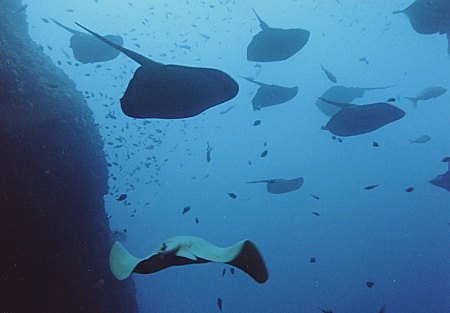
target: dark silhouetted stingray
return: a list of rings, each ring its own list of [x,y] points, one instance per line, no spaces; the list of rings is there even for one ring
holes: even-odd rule
[[[363,97],[366,91],[374,90],[378,90],[385,89],[393,87],[393,86],[374,87],[366,88],[353,87],[337,86],[332,86],[323,93],[321,97],[316,100],[316,106],[326,115],[330,117],[337,113],[343,107],[337,105],[326,102],[320,99],[321,98],[328,99],[345,104],[351,105],[350,103],[357,98]]]
[[[158,63],[135,52],[118,45],[77,23],[81,27],[102,41],[120,51],[141,65],[135,72],[123,96],[120,100],[122,110],[127,116],[135,118],[154,118],[173,119],[194,117],[210,108],[234,98],[238,94],[239,86],[230,76],[223,72],[215,69],[182,66],[178,65],[166,65]]]
[[[149,274],[160,271],[172,266],[178,266],[194,264],[202,264],[212,262],[218,262],[228,264],[240,269],[259,283],[265,283],[268,279],[268,272],[262,256],[252,241],[248,240],[243,240],[238,242],[231,246],[223,248],[214,245],[202,238],[190,236],[177,236],[164,240],[149,256],[142,258],[138,258],[129,253],[120,243],[116,241],[111,248],[109,258],[110,268],[114,276],[119,280],[123,280],[129,277],[132,273]]]
[[[340,106],[342,109],[330,118],[327,124],[322,129],[327,130],[338,136],[353,136],[368,133],[378,129],[390,123],[400,119],[406,115],[404,111],[388,103],[383,102],[363,105],[352,105],[345,103],[341,103],[321,98],[323,101]]]
[[[70,48],[72,49],[73,53],[75,59],[82,63],[91,63],[102,62],[112,60],[116,58],[121,52],[103,43],[98,40],[93,36],[89,34],[83,33],[65,26],[53,19],[51,20],[59,26],[72,33],[70,40]],[[120,46],[124,44],[122,36],[106,35],[105,38],[110,41]]]
[[[441,161],[447,163],[448,163],[448,170],[444,173],[435,177],[435,178],[429,181],[432,184],[438,187],[440,187],[450,192],[450,157],[446,157]]]
[[[282,29],[269,27],[258,15],[255,10],[253,10],[259,21],[261,30],[259,33],[254,36],[247,48],[247,60],[258,62],[269,62],[286,60],[302,49],[308,41],[310,36],[310,32],[304,29],[299,28],[291,29]]]
[[[304,178],[302,177],[297,177],[299,178],[289,179],[273,179],[254,181],[246,182],[249,183],[266,183],[266,187],[268,192],[270,193],[277,194],[281,194],[291,192],[300,189],[304,182]]]
[[[276,85],[272,85],[266,84],[256,81],[252,78],[248,77],[242,77],[248,81],[258,85],[259,87],[257,92],[252,100],[253,109],[254,111],[259,110],[264,107],[272,106],[284,103],[292,99],[297,95],[298,91],[298,87],[285,87]]]
[[[406,9],[392,12],[395,14],[404,13],[408,18],[413,29],[418,33],[427,35],[428,34],[433,34],[438,33],[447,35],[448,43],[448,52],[450,55],[450,1],[446,0],[416,0],[409,6]]]

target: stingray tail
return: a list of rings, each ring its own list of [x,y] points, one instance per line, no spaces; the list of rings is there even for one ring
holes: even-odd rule
[[[134,256],[127,251],[120,242],[116,241],[113,245],[110,251],[109,260],[110,268],[113,275],[119,280],[123,280],[129,277],[132,273],[137,264],[142,260]]]
[[[259,21],[260,25],[260,28],[263,30],[270,28],[269,27],[260,17],[257,13],[255,9],[252,8],[253,11]]]
[[[231,261],[226,263],[240,269],[246,273],[253,278],[257,282],[262,284],[268,280],[268,272],[261,254],[260,253],[255,245],[249,240],[245,240],[238,244],[243,245],[238,255]]]
[[[365,90],[369,90],[367,91],[374,90],[382,90],[391,88],[397,85],[389,85],[387,86],[374,87],[362,88]]]
[[[417,97],[404,97],[409,100],[410,100],[413,105],[416,109],[417,106],[417,104],[418,100]]]
[[[123,53],[141,65],[150,63],[157,64],[157,63],[133,51],[125,48],[113,42],[83,26],[76,22],[75,23],[75,24],[82,28],[106,44]]]
[[[51,18],[50,18],[55,24],[66,30],[75,35],[75,34],[79,34],[80,32],[66,26]]]
[[[249,184],[262,183],[266,183],[269,181],[267,180],[258,180],[256,181],[251,181],[245,182]]]

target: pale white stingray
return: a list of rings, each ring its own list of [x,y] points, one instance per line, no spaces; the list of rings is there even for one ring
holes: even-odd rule
[[[133,273],[148,274],[160,271],[168,267],[193,264],[199,264],[211,262],[219,262],[231,265],[240,269],[250,276],[259,283],[264,283],[268,278],[268,273],[263,258],[254,244],[249,240],[243,240],[229,247],[218,247],[201,238],[192,236],[177,236],[168,239],[163,242],[148,256],[144,258],[138,258],[129,253],[120,243],[116,241],[111,248],[109,259],[111,271],[116,278],[120,280],[126,279]]]

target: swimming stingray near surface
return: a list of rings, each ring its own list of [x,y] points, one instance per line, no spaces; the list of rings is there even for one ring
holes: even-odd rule
[[[247,60],[258,62],[269,62],[286,60],[294,55],[304,47],[308,41],[311,33],[307,30],[299,28],[289,29],[271,28],[258,15],[254,9],[253,11],[259,20],[261,31],[254,36],[247,48]]]
[[[450,1],[446,0],[417,0],[403,10],[394,11],[393,14],[398,14],[402,13],[407,16],[412,27],[417,33],[426,35],[438,33],[441,34],[446,34],[448,42],[448,52],[450,55]]]
[[[252,100],[253,111],[259,110],[265,107],[272,106],[284,103],[292,99],[297,95],[298,91],[298,87],[286,87],[275,85],[266,84],[261,82],[256,81],[252,78],[248,77],[242,77],[246,80],[255,84],[259,86],[257,92]]]
[[[322,113],[330,117],[332,116],[342,109],[342,105],[348,104],[348,106],[352,105],[351,102],[357,98],[363,97],[366,91],[388,89],[394,86],[372,87],[365,88],[355,87],[347,87],[338,85],[340,86],[333,86],[326,90],[316,101],[316,106],[320,109]],[[333,104],[322,100],[321,98],[328,99],[342,103],[339,105]]]
[[[442,159],[442,163],[443,162],[448,164],[448,170],[444,173],[435,177],[435,178],[429,181],[432,184],[438,187],[440,187],[450,192],[450,157],[446,157]]]
[[[246,182],[251,184],[258,183],[265,183],[268,192],[274,194],[282,194],[294,191],[300,189],[304,182],[304,178],[302,177],[297,177],[299,178],[289,179],[270,179],[264,180],[252,181]]]
[[[229,75],[217,69],[182,66],[178,65],[165,65],[154,61],[142,55],[118,45],[77,23],[81,27],[102,41],[126,55],[141,65],[135,72],[123,96],[120,100],[122,110],[127,116],[135,118],[151,118],[174,119],[194,117],[210,108],[230,100],[238,94],[239,86]]]
[[[72,50],[75,59],[82,63],[92,63],[108,61],[116,58],[121,52],[100,41],[90,34],[88,34],[75,30],[64,25],[53,19],[51,19],[55,24],[72,33],[70,40],[70,47]],[[105,38],[119,46],[123,46],[123,38],[120,36],[110,35],[106,35]]]
[[[138,258],[129,253],[117,240],[113,245],[110,252],[109,259],[110,267],[113,274],[118,280],[123,280],[129,277],[132,273],[149,274],[160,271],[172,266],[176,266],[214,262],[226,263],[242,270],[260,284],[267,281],[268,277],[268,272],[263,259],[256,246],[249,240],[243,240],[231,246],[223,248],[218,247],[203,239],[198,237],[188,236],[177,236],[168,239],[161,243],[149,256],[142,258]]]
[[[331,117],[327,124],[321,128],[327,130],[338,136],[353,136],[368,133],[376,130],[405,116],[405,112],[402,110],[388,103],[383,102],[361,105],[342,103],[320,98],[321,100],[341,107],[341,110]]]

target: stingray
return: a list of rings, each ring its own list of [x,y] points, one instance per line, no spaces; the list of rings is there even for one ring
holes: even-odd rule
[[[345,103],[341,103],[321,98],[325,102],[336,105],[341,107],[341,110],[331,117],[327,124],[322,129],[327,130],[338,136],[353,136],[368,133],[376,130],[405,116],[405,112],[402,110],[388,103],[384,102],[361,105],[357,105]]]
[[[83,33],[65,26],[53,19],[51,19],[54,23],[68,31],[72,34],[70,41],[70,48],[72,49],[73,53],[75,59],[82,63],[91,63],[102,62],[112,60],[116,58],[121,52],[99,41],[93,36],[89,34]],[[117,45],[122,46],[124,42],[122,36],[106,35],[105,38],[110,41]]]
[[[270,28],[258,15],[254,9],[253,11],[259,20],[261,31],[254,36],[247,48],[247,60],[258,62],[269,62],[286,60],[291,57],[303,48],[309,40],[310,32],[304,29],[299,28],[291,29]]]
[[[281,194],[291,192],[300,189],[304,182],[304,178],[302,177],[297,177],[299,178],[289,179],[273,179],[254,181],[246,182],[249,183],[266,183],[266,187],[268,192],[274,194]]]
[[[450,1],[446,0],[417,0],[403,10],[394,11],[393,14],[398,14],[402,13],[407,16],[412,27],[418,34],[433,34],[438,33],[443,34],[447,34],[448,44],[448,53],[450,53]]]
[[[271,85],[256,81],[252,78],[246,77],[242,77],[246,80],[255,84],[259,86],[258,90],[254,97],[252,101],[253,110],[255,111],[265,107],[272,106],[284,103],[292,99],[297,95],[298,91],[298,87],[286,87],[275,85]]]
[[[243,240],[231,246],[223,248],[218,247],[203,239],[198,237],[188,236],[177,236],[168,239],[161,243],[149,256],[142,258],[138,258],[129,253],[120,243],[116,241],[111,248],[109,259],[110,267],[113,274],[118,280],[123,280],[129,277],[132,273],[149,274],[160,271],[172,266],[176,266],[214,262],[226,263],[235,267],[239,268],[259,283],[267,282],[268,274],[263,258],[254,244],[249,240]]]
[[[441,161],[447,163],[448,163],[448,170],[444,173],[435,177],[435,178],[429,181],[429,182],[435,186],[440,187],[447,190],[449,193],[450,191],[450,157],[446,157]]]
[[[229,75],[216,69],[191,67],[176,65],[166,65],[158,63],[135,52],[118,45],[77,23],[81,27],[102,41],[123,53],[141,65],[135,72],[123,96],[120,100],[122,110],[127,116],[135,118],[151,118],[174,119],[194,117],[210,108],[230,100],[238,94],[239,86]]]
[[[326,102],[320,99],[320,98],[331,99],[334,101],[342,103],[348,103],[349,107],[350,103],[357,98],[363,97],[366,91],[375,90],[380,90],[390,88],[394,86],[373,87],[365,88],[354,87],[336,86],[332,86],[323,93],[321,97],[317,99],[315,105],[320,109],[322,113],[330,117],[337,113],[343,107],[337,105]]]

